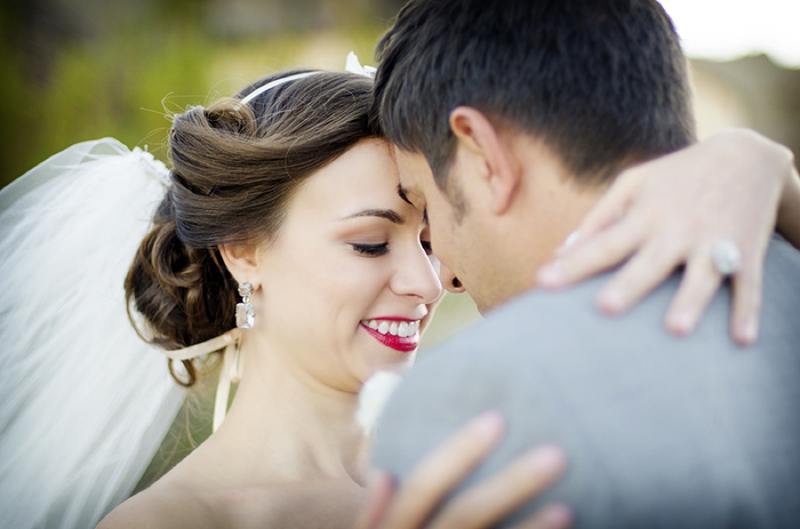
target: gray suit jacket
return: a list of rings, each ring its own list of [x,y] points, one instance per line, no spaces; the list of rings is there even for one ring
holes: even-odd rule
[[[403,477],[426,454],[474,415],[487,409],[500,409],[508,419],[507,436],[498,451],[473,475],[469,483],[480,481],[532,446],[552,442],[567,450],[569,472],[553,489],[509,520],[517,520],[550,499],[569,503],[576,515],[577,527],[622,528],[800,527],[800,254],[783,241],[772,240],[766,264],[760,338],[756,345],[741,349],[729,339],[728,328],[730,292],[725,288],[716,296],[698,329],[688,338],[673,338],[662,329],[663,317],[680,279],[677,274],[625,317],[605,318],[594,309],[593,297],[608,277],[598,277],[562,293],[529,292],[490,314],[488,318],[422,358],[394,394],[379,425],[372,463]]]

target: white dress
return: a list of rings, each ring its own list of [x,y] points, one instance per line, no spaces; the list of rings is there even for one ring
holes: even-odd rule
[[[91,528],[108,512],[130,494],[160,444],[183,399],[184,393],[170,378],[164,353],[140,340],[126,314],[123,281],[135,252],[151,222],[152,212],[164,196],[167,168],[139,149],[130,150],[114,139],[79,143],[48,159],[0,192],[0,527],[18,528]]]

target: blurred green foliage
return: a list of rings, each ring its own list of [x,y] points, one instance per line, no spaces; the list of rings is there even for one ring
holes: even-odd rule
[[[165,161],[164,141],[170,125],[170,115],[183,111],[187,106],[207,103],[218,97],[230,95],[262,75],[278,70],[297,66],[342,69],[347,51],[354,50],[365,63],[371,63],[375,43],[386,26],[386,21],[364,13],[346,19],[346,23],[310,29],[280,29],[267,34],[234,38],[211,30],[195,3],[172,0],[155,3],[156,7],[135,17],[106,20],[100,19],[99,28],[87,35],[47,38],[31,43],[33,38],[19,21],[21,15],[6,7],[0,9],[0,108],[3,124],[0,139],[0,187],[5,185],[51,155],[77,142],[109,136],[117,138],[130,147],[148,145],[157,157]],[[35,46],[38,55],[29,52]]]

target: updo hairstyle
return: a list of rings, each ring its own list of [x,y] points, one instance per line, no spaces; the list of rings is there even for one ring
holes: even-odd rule
[[[355,74],[322,72],[270,88],[243,106],[238,101],[264,84],[301,71],[291,71],[263,78],[231,98],[220,99],[207,107],[197,106],[175,116],[169,136],[170,176],[171,184],[153,219],[153,226],[140,245],[125,281],[128,309],[137,331],[146,341],[170,351],[206,341],[233,328],[238,286],[220,259],[219,246],[223,244],[259,245],[273,238],[285,218],[289,201],[306,178],[345,152],[361,139],[379,135],[367,122],[371,81]],[[180,384],[191,387],[197,380],[197,368],[191,360],[183,361],[187,376],[176,377],[170,362],[170,371]]]

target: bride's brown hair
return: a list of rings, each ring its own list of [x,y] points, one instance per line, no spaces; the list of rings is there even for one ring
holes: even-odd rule
[[[138,332],[149,342],[170,351],[209,340],[233,328],[238,286],[224,265],[218,249],[221,244],[259,244],[270,240],[276,233],[286,215],[288,201],[308,176],[325,166],[362,139],[379,135],[369,126],[368,113],[371,81],[356,74],[321,72],[270,88],[243,106],[239,100],[265,84],[297,72],[287,72],[259,80],[232,98],[221,99],[206,107],[194,107],[175,117],[169,136],[169,153],[172,167],[168,192],[154,215],[153,226],[140,245],[125,281],[127,304]],[[183,361],[188,376],[174,378],[189,387],[197,381],[197,369],[192,361]]]

